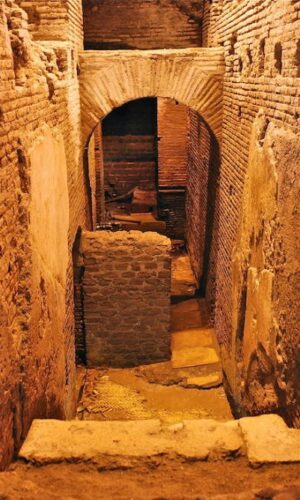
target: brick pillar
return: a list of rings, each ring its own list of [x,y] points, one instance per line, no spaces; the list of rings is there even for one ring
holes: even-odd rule
[[[84,302],[84,319],[86,340],[88,366],[102,366],[125,367],[157,362],[170,359],[170,296],[171,274],[170,239],[155,233],[143,233],[138,231],[120,232],[97,231],[99,232],[83,232],[80,251],[83,259],[84,273],[83,280]]]

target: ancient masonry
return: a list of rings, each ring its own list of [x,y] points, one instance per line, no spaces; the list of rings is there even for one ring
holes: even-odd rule
[[[124,0],[107,1],[98,10],[93,0],[3,0],[0,4],[0,182],[1,189],[0,262],[0,430],[0,467],[6,466],[19,448],[34,418],[73,418],[75,410],[75,361],[73,271],[74,244],[83,229],[88,240],[95,223],[91,184],[103,182],[99,177],[89,178],[86,162],[89,139],[100,119],[125,102],[144,97],[170,98],[190,107],[188,120],[191,134],[197,139],[188,149],[189,162],[187,200],[190,216],[186,229],[189,250],[194,270],[205,288],[220,346],[227,387],[241,415],[278,412],[290,426],[300,427],[299,331],[300,319],[300,286],[299,146],[300,0],[211,0],[164,2],[164,16],[156,15],[156,1],[134,2],[126,9]],[[100,35],[95,30],[99,17],[105,19],[112,8],[117,2],[122,16]],[[152,245],[162,245],[164,257],[150,279],[157,283],[157,272],[168,273],[168,249],[159,240]],[[168,343],[164,334],[160,345],[149,340],[149,354],[166,355]],[[105,39],[113,40],[117,31],[120,35],[116,46],[105,46]],[[139,256],[148,265],[156,265],[148,254]],[[164,305],[159,312],[167,325],[168,319]],[[131,24],[136,15],[148,21]],[[92,253],[99,235],[93,234]],[[178,20],[179,36],[172,30]],[[173,26],[168,40],[166,26]],[[100,269],[95,275],[104,283]],[[200,175],[205,182],[198,188]],[[147,307],[158,307],[148,300]],[[217,156],[208,155],[212,148]]]

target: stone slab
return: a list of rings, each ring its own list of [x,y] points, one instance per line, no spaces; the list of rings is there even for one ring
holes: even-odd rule
[[[197,283],[191,267],[190,259],[189,259],[188,255],[179,255],[173,257],[172,262],[172,272],[171,295],[174,297],[192,297],[195,295],[197,288]]]
[[[188,387],[189,386],[206,389],[216,387],[222,384],[222,377],[220,374],[216,373],[217,374],[211,374],[204,376],[200,376],[188,377],[186,382]]]
[[[216,364],[219,363],[219,358],[214,348],[206,347],[194,347],[192,348],[186,348],[174,351],[173,350],[172,357],[172,366],[175,368],[191,367],[196,366]]]
[[[19,453],[19,457],[38,464],[69,462],[82,462],[91,461],[109,467],[124,464],[133,466],[142,458],[149,459],[158,455],[174,456],[175,454],[185,459],[203,460],[221,458],[234,458],[246,453],[250,464],[254,466],[269,463],[285,463],[300,462],[300,430],[288,428],[282,419],[276,415],[265,415],[245,418],[238,421],[219,422],[214,420],[188,420],[172,425],[163,425],[158,419],[130,421],[78,421],[34,420],[28,435]]]
[[[169,426],[163,426],[159,420],[127,421],[69,421],[47,420],[34,420],[26,440],[19,453],[19,457],[38,464],[66,462],[83,462],[92,461],[105,466],[122,464],[126,458],[126,464],[136,463],[136,459],[146,458],[163,454],[169,456],[179,455],[187,459],[207,460],[208,458],[235,456],[241,453],[243,445],[238,424],[234,421],[222,423],[212,420],[191,420]]]
[[[213,337],[214,333],[213,329],[197,328],[190,329],[179,331],[172,334],[172,350],[176,350],[188,348],[201,347],[212,347],[214,342],[213,341]]]
[[[262,415],[254,418],[250,417],[239,419],[239,425],[246,444],[248,461],[253,465],[269,463],[283,463],[300,462],[300,430],[288,428],[282,418],[277,415],[271,414],[269,415]]]
[[[143,222],[154,222],[158,221],[154,217],[152,212],[148,212],[150,213],[135,213],[134,215],[118,214],[114,214],[112,218],[115,220],[122,221],[134,222],[138,223]]]

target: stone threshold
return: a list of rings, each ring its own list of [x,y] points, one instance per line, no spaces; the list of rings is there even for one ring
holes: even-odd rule
[[[234,459],[241,456],[247,456],[250,466],[259,466],[263,464],[288,463],[300,462],[300,430],[288,428],[281,417],[271,414],[223,422],[212,420],[188,420],[172,425],[166,425],[157,419],[133,421],[82,421],[34,420],[28,435],[19,453],[19,458],[40,465],[65,462],[93,462],[106,469],[113,469],[117,467],[133,467],[142,462],[150,462],[156,457],[179,457],[185,461],[210,461]]]

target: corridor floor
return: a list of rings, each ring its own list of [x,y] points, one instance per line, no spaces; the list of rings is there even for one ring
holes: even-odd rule
[[[90,369],[80,368],[79,373],[79,388],[81,395],[76,418],[84,420],[132,420],[158,418],[162,421],[172,423],[179,422],[184,419],[211,418],[218,420],[230,420],[232,416],[226,396],[222,386],[222,375],[214,332],[209,326],[207,313],[204,300],[195,298],[171,305],[172,349],[172,361],[126,369]]]

